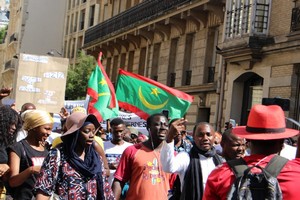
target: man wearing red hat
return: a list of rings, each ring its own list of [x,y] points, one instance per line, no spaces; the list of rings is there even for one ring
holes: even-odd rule
[[[249,142],[252,155],[244,157],[244,159],[248,166],[258,165],[264,168],[273,157],[274,155],[279,154],[283,146],[284,139],[297,135],[300,132],[297,130],[286,128],[285,118],[283,110],[277,105],[266,106],[262,105],[254,105],[251,110],[248,119],[247,126],[238,126],[231,131],[239,137],[246,138]],[[203,199],[209,200],[226,199],[229,191],[236,178],[233,172],[227,163],[225,163],[220,167],[215,169],[209,176],[207,181]],[[283,199],[294,199],[300,196],[300,192],[299,188],[300,182],[300,159],[295,159],[287,162],[282,169],[277,177],[280,187],[282,191]]]

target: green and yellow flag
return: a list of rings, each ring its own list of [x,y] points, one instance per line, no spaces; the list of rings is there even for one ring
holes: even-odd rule
[[[183,117],[189,108],[191,103],[193,102],[194,97],[183,92],[169,87],[153,80],[140,75],[128,72],[124,70],[120,69],[116,89],[116,94],[118,101],[120,107],[132,112],[144,119],[146,119],[152,114],[156,113],[160,113],[164,110],[169,110],[169,119],[179,118]]]
[[[108,119],[119,116],[118,115],[119,109],[118,104],[116,99],[115,90],[102,65],[101,60],[102,53],[100,52],[98,60],[98,64],[93,72],[90,77],[88,84],[87,94],[90,96],[90,100],[88,106],[88,113],[90,114],[94,114],[97,118],[99,122]]]

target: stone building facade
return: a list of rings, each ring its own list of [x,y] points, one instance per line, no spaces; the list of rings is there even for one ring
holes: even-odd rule
[[[83,49],[89,54],[97,57],[101,50],[104,54],[104,65],[108,74],[112,81],[116,81],[119,68],[146,76],[167,85],[193,95],[195,99],[186,115],[189,122],[188,127],[190,131],[194,123],[200,121],[207,121],[214,125],[217,130],[223,130],[224,123],[230,119],[235,119],[237,123],[242,125],[246,123],[249,109],[255,104],[261,103],[263,98],[282,97],[290,100],[290,108],[286,111],[286,115],[299,121],[300,110],[299,101],[300,88],[299,69],[299,29],[300,2],[296,0],[154,0],[67,0],[64,34],[64,56],[70,58],[72,63],[76,62],[76,54],[78,50]]]
[[[223,65],[221,56],[216,53],[216,46],[219,46],[222,40],[223,30],[225,1],[195,1],[185,0],[163,1],[159,0],[149,1],[115,1],[103,1],[99,3],[100,11],[104,11],[99,19],[103,19],[100,23],[90,28],[85,32],[84,43],[82,47],[87,53],[97,57],[100,51],[104,52],[105,58],[103,63],[109,76],[114,83],[116,80],[119,68],[151,78],[169,86],[193,95],[195,99],[186,115],[189,125],[190,130],[196,121],[208,121],[215,125],[223,123],[221,118],[222,112],[218,109],[222,103],[220,100],[221,95],[221,70]]]
[[[290,100],[290,106],[286,112],[286,116],[299,121],[300,110],[299,105],[300,80],[299,73],[299,12],[299,1],[269,0],[262,1],[256,0],[249,1],[235,0],[227,0],[226,7],[224,30],[224,39],[218,52],[224,61],[224,66],[226,77],[225,81],[223,107],[223,116],[225,120],[231,118],[236,119],[238,124],[246,124],[248,113],[250,108],[257,103],[261,103],[263,98],[281,98]],[[287,125],[292,126],[292,124]]]
[[[79,5],[74,10],[82,8],[81,22],[77,20],[86,29],[79,38],[67,34],[65,38],[65,50],[67,55],[72,53],[72,49],[84,49],[87,53],[96,57],[101,50],[105,56],[103,63],[109,76],[113,82],[116,81],[118,70],[120,68],[151,78],[172,87],[193,95],[195,99],[186,115],[189,122],[188,127],[191,130],[194,123],[200,121],[207,121],[214,125],[217,130],[223,130],[224,123],[230,119],[235,119],[237,123],[242,125],[246,123],[249,110],[254,104],[261,103],[263,98],[272,98],[277,97],[290,99],[290,107],[286,115],[298,120],[300,111],[299,100],[299,90],[300,86],[299,75],[299,7],[300,2],[293,0],[175,0],[171,1],[163,0],[125,0],[83,1],[69,0],[69,4]],[[67,20],[66,30],[72,29],[72,19],[77,19],[74,12]]]

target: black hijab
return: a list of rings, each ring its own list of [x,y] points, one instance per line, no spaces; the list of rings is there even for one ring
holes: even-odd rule
[[[88,146],[85,150],[85,157],[84,161],[81,159],[79,157],[75,152],[75,150],[80,132],[80,130],[78,130],[73,133],[69,135],[62,137],[63,143],[63,148],[66,155],[67,160],[74,169],[87,179],[96,178],[97,184],[97,200],[104,200],[103,182],[102,175],[102,162],[100,159],[98,154],[95,149],[93,145]]]

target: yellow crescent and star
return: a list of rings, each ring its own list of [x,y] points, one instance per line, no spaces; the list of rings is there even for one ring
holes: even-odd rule
[[[104,85],[107,85],[107,83],[105,79],[106,78],[102,78],[100,82],[99,81],[99,86],[100,84],[103,88]],[[99,98],[101,96],[106,96],[110,95],[110,92],[101,92],[103,93],[98,93]]]
[[[149,109],[154,110],[161,109],[165,107],[168,102],[168,99],[164,102],[161,104],[152,104],[147,101],[142,92],[142,88],[140,85],[138,93],[139,98],[143,105]],[[159,93],[158,88],[151,88],[151,92],[150,94],[155,96],[158,97],[158,95],[160,92]]]

